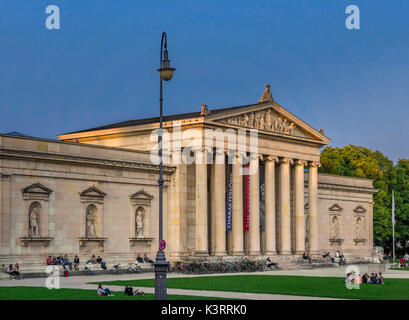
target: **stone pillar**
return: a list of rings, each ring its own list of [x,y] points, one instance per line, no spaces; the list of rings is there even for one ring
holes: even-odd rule
[[[309,209],[309,250],[310,254],[318,254],[318,184],[317,169],[320,163],[316,162],[309,162],[309,177],[308,181],[309,193],[309,201],[308,205]]]
[[[259,212],[260,208],[259,199],[260,194],[259,185],[259,156],[255,154],[251,156],[249,168],[249,255],[260,255],[260,216]]]
[[[226,256],[226,223],[225,208],[226,176],[224,156],[224,150],[221,151],[217,151],[214,166],[215,171],[214,182],[213,189],[214,187],[215,203],[215,256]]]
[[[292,160],[287,158],[282,158],[280,161],[280,241],[281,245],[280,250],[280,254],[284,255],[287,254],[291,254],[291,217],[290,194],[290,165],[292,162]]]
[[[232,183],[233,187],[232,198],[232,243],[232,255],[244,255],[243,225],[243,184],[242,165],[240,162],[238,157],[236,157],[235,162],[232,166]]]
[[[305,251],[305,231],[304,208],[304,167],[307,161],[300,160],[295,161],[295,173],[294,177],[295,183],[294,182],[295,190],[295,254],[303,254]]]
[[[276,254],[276,236],[275,205],[275,162],[277,158],[272,156],[268,156],[265,163],[265,231],[266,255],[272,255]]]
[[[196,169],[196,190],[195,194],[196,210],[196,240],[195,255],[208,255],[208,221],[207,217],[208,212],[207,208],[208,204],[207,193],[207,166],[205,156],[206,152],[202,150],[196,150],[196,161],[195,165]]]
[[[215,245],[216,241],[215,232],[216,219],[215,200],[215,167],[213,163],[210,167],[210,220],[210,248],[209,250],[211,255],[214,255],[215,251]]]

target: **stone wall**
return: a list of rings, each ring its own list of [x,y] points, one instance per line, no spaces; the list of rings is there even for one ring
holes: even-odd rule
[[[157,185],[158,168],[150,164],[149,154],[142,152],[58,141],[0,135],[0,177],[1,181],[0,206],[0,264],[22,262],[24,256],[24,262],[44,262],[48,255],[68,254],[71,258],[75,253],[86,259],[92,254],[100,255],[106,258],[119,259],[128,261],[134,259],[137,253],[146,252],[153,258],[158,246],[158,189]],[[175,168],[165,167],[164,209],[169,207],[168,187]],[[135,232],[135,214],[139,207],[143,214],[143,236],[139,238]],[[29,219],[29,214],[35,206],[38,211],[38,232],[34,236]],[[87,211],[92,211],[95,234],[87,234]],[[169,236],[169,228],[165,227],[165,237]],[[164,212],[165,221],[169,220],[166,212]]]

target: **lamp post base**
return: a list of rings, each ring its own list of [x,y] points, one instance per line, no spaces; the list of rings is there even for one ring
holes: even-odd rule
[[[166,260],[165,254],[163,250],[158,250],[156,258],[156,262],[154,263],[155,279],[155,300],[166,300],[167,298],[166,277],[167,279],[167,270],[170,264]]]

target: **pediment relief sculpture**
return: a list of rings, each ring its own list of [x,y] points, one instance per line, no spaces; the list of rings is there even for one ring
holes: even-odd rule
[[[296,128],[294,123],[273,113],[271,109],[264,110],[255,112],[247,113],[226,119],[221,121],[229,124],[262,130],[278,133],[286,134],[290,135],[303,136],[300,132],[297,132]]]

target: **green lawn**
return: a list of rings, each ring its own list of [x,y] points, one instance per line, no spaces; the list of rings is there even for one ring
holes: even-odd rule
[[[401,268],[390,268],[390,270],[394,270],[405,271],[409,271],[409,267],[403,267]]]
[[[154,300],[154,294],[146,294],[143,296],[124,296],[123,292],[112,292],[113,296],[98,296],[95,290],[67,289],[49,289],[42,287],[0,287],[0,300]],[[218,300],[222,298],[219,298],[177,295],[167,295],[168,300]]]
[[[212,276],[181,278],[171,278],[167,279],[167,287],[172,288],[205,290],[224,291],[243,292],[308,296],[326,297],[352,299],[376,300],[391,299],[405,300],[409,299],[409,279],[384,279],[385,284],[381,285],[369,284],[361,285],[359,290],[348,290],[343,282],[344,278],[324,277],[283,276],[265,275],[237,275],[235,276]],[[142,287],[154,287],[154,279],[147,279],[145,280],[119,281],[105,282],[106,285],[128,285]]]

